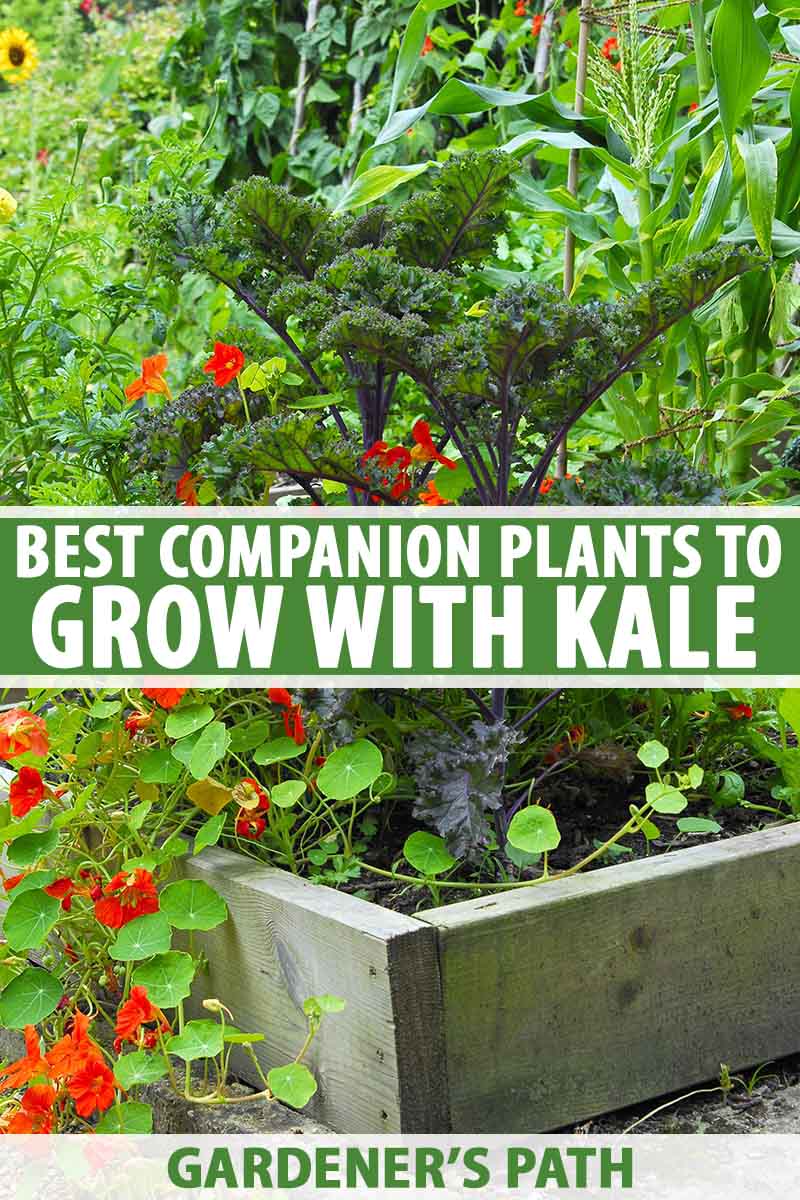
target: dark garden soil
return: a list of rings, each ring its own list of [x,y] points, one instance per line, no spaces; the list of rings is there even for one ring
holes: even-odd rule
[[[641,805],[650,776],[640,771],[634,754],[624,748],[608,744],[582,753],[569,769],[549,779],[536,795],[542,804],[554,811],[562,837],[560,847],[549,854],[549,869],[554,873],[571,868],[615,835],[629,817],[631,804]],[[662,834],[648,843],[643,836],[629,835],[585,868],[592,870],[735,837],[781,823],[782,818],[739,806],[717,808],[705,800],[691,802],[684,815],[710,817],[722,827],[719,833],[691,834],[678,832],[674,817],[654,817]],[[341,889],[409,915],[434,903],[427,888],[371,877],[367,872]],[[363,858],[386,871],[395,863],[400,874],[409,870],[402,860],[402,848],[407,836],[420,826],[410,819],[410,805],[397,806]],[[734,765],[743,778],[750,803],[771,805],[770,789],[776,781],[775,771],[756,760]],[[473,898],[481,893],[468,889],[442,889],[434,904],[449,904]],[[494,861],[490,856],[475,864],[474,880],[489,882]],[[538,867],[514,874],[513,878],[536,878]]]

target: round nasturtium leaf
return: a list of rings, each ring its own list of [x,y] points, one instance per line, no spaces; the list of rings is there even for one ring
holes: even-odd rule
[[[132,976],[132,985],[145,987],[151,1002],[161,1008],[174,1008],[182,1000],[189,996],[195,969],[191,955],[178,951],[170,951],[159,955],[135,969]]]
[[[651,740],[644,743],[637,752],[637,756],[643,765],[651,769],[657,768],[667,761],[669,753],[666,747],[661,743],[655,740]]]
[[[170,713],[165,722],[165,732],[168,737],[178,740],[184,738],[208,725],[214,719],[214,710],[209,704],[195,703],[176,709]]]
[[[424,831],[415,831],[405,841],[403,852],[407,862],[416,870],[426,877],[434,876],[452,868],[456,863],[456,859],[450,854],[443,838]]]
[[[169,1054],[173,1054],[187,1062],[216,1056],[223,1050],[223,1026],[214,1020],[195,1020],[187,1022],[181,1034],[173,1036],[166,1041],[166,1049]]]
[[[114,715],[120,711],[122,706],[121,701],[110,701],[96,700],[88,710],[88,715],[92,718],[102,720],[106,719]]]
[[[108,952],[111,958],[117,961],[140,961],[168,951],[171,944],[171,929],[166,917],[161,911],[134,919],[123,926],[118,933]]]
[[[681,791],[673,785],[663,782],[656,781],[648,785],[645,790],[646,800],[656,813],[674,815],[680,813],[687,807],[688,801]]]
[[[215,890],[202,880],[184,880],[168,885],[162,892],[160,898],[160,910],[174,928],[185,930],[210,930],[226,920],[228,913],[227,906],[224,900]]]
[[[122,1088],[127,1091],[135,1086],[148,1084],[154,1082],[167,1074],[167,1066],[161,1056],[143,1051],[135,1051],[119,1058],[114,1065],[114,1074],[117,1081]]]
[[[513,846],[530,854],[542,853],[556,849],[560,843],[561,837],[555,818],[550,810],[538,805],[532,805],[516,813],[508,827],[507,840]]]
[[[101,1118],[95,1128],[95,1132],[99,1134],[148,1134],[152,1132],[153,1124],[153,1115],[151,1106],[140,1102],[128,1101],[111,1107]]]
[[[270,799],[277,807],[284,808],[292,807],[306,792],[306,783],[301,780],[287,780],[273,786],[270,792]]]
[[[678,830],[683,833],[709,834],[713,834],[721,832],[721,827],[717,822],[707,818],[687,817],[685,818],[680,818],[676,823]]]
[[[15,839],[8,848],[6,855],[10,863],[22,867],[30,866],[57,848],[59,838],[58,831],[53,828],[41,833],[29,833]]]
[[[189,764],[189,771],[195,780],[202,780],[209,776],[213,768],[226,755],[230,742],[230,735],[224,723],[219,721],[214,721],[204,727],[193,749]]]
[[[12,1029],[22,1029],[27,1024],[36,1025],[54,1012],[64,993],[63,986],[57,978],[43,969],[31,967],[25,969],[9,983],[0,995],[0,1025]]]
[[[260,765],[269,765],[276,762],[286,761],[302,754],[305,749],[305,743],[299,745],[290,737],[281,737],[260,745],[253,753],[253,761]]]
[[[190,785],[187,789],[187,796],[195,806],[212,816],[218,815],[227,804],[231,801],[233,794],[232,790],[217,780],[210,778],[205,778]]]
[[[300,1063],[292,1063],[285,1066],[272,1069],[267,1076],[268,1085],[273,1095],[278,1101],[296,1109],[303,1108],[317,1091],[317,1082],[307,1067]]]
[[[332,994],[323,994],[309,997],[304,1001],[303,1008],[305,1016],[320,1016],[340,1012],[344,1010],[346,1006],[345,1000]]]
[[[9,946],[13,951],[18,952],[40,946],[57,922],[60,911],[60,900],[39,889],[25,892],[12,901],[4,917],[3,928]]]
[[[200,828],[195,837],[193,851],[195,855],[205,848],[216,845],[221,835],[227,815],[221,811],[218,815],[210,817]]]
[[[327,798],[346,801],[367,790],[381,774],[383,770],[383,757],[379,747],[364,739],[360,739],[337,749],[327,759],[317,777],[317,784],[320,790]]]
[[[146,783],[154,783],[171,784],[177,781],[181,774],[181,764],[174,759],[169,749],[163,748],[146,752],[138,761],[138,767],[142,781]]]

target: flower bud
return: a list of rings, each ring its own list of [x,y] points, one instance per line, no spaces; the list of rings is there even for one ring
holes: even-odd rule
[[[215,81],[214,86],[214,91],[217,96],[223,97],[227,94],[228,86],[227,80],[219,76]]]

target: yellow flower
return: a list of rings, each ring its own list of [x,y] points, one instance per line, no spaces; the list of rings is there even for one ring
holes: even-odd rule
[[[6,190],[0,187],[0,224],[8,223],[14,215],[17,209],[17,200]]]
[[[39,58],[35,42],[26,32],[18,28],[13,27],[0,31],[0,74],[9,84],[21,84],[31,76],[38,66]]]

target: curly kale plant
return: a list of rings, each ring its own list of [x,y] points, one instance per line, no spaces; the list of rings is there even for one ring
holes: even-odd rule
[[[310,488],[312,480],[333,480],[348,487],[351,502],[369,503],[371,495],[390,503],[412,498],[432,465],[415,477],[413,490],[392,488],[391,466],[381,460],[366,472],[360,456],[382,441],[401,377],[410,380],[441,426],[436,445],[463,459],[462,480],[481,504],[535,503],[559,443],[584,412],[627,371],[632,371],[668,328],[706,302],[723,284],[760,263],[759,256],[730,244],[692,258],[614,304],[572,305],[557,289],[522,278],[489,297],[479,270],[506,224],[509,194],[517,163],[513,157],[497,150],[455,157],[440,170],[435,184],[391,211],[381,204],[359,216],[331,214],[323,205],[297,197],[259,177],[234,186],[221,202],[188,194],[155,207],[144,221],[145,236],[169,271],[201,270],[224,284],[281,339],[307,382],[306,404],[314,416],[273,418],[225,443],[232,461],[256,460],[260,470],[284,471]],[[534,471],[525,466],[518,441],[540,433],[546,447]],[[350,414],[357,419],[361,437],[352,435]]]
[[[580,505],[635,506],[716,505],[722,504],[723,495],[721,483],[708,472],[693,467],[682,452],[675,450],[658,450],[642,462],[635,462],[629,458],[605,459],[579,480],[573,478],[555,481],[546,498],[547,503]]]

